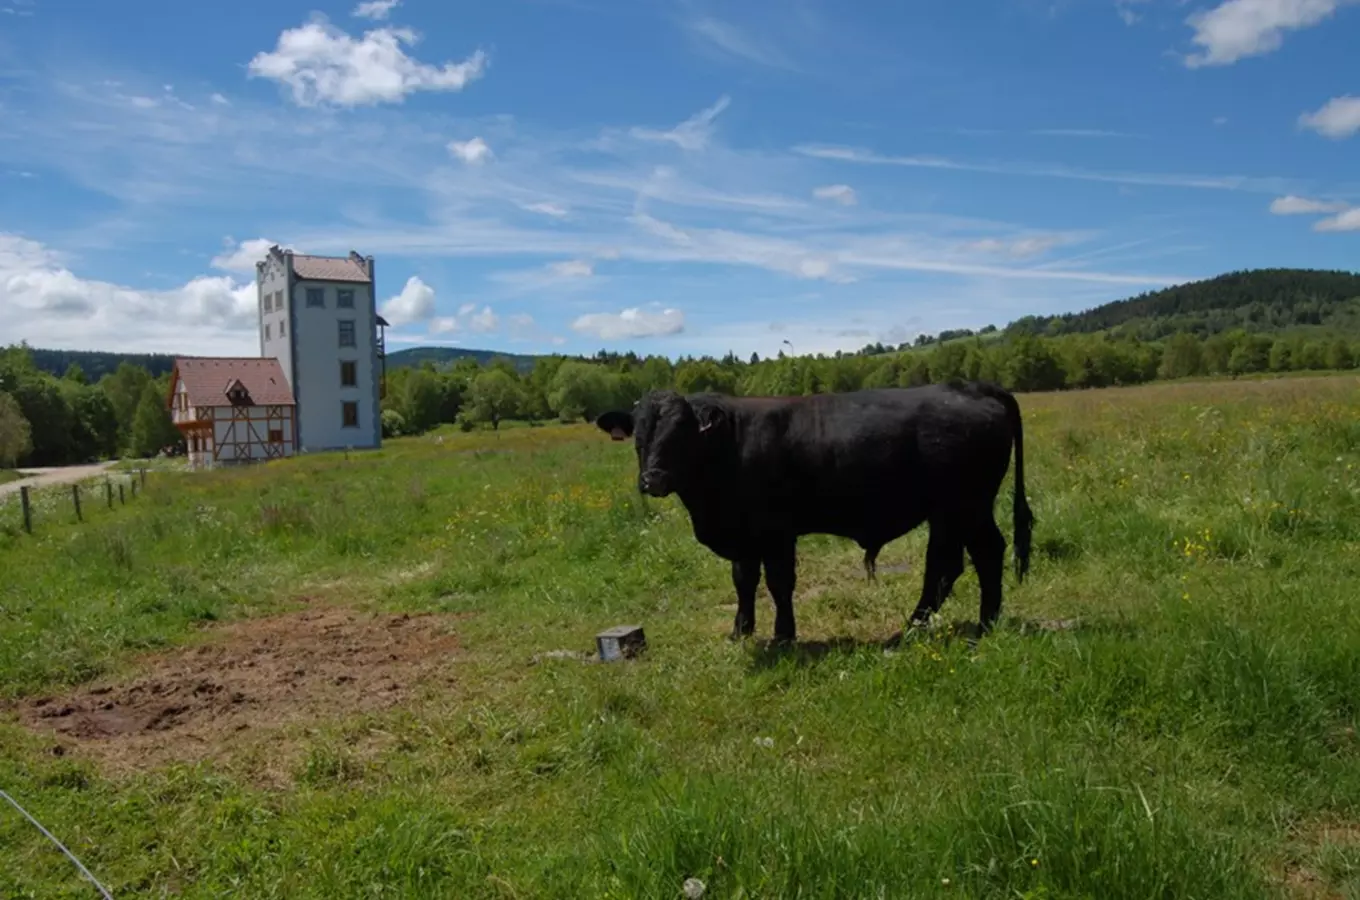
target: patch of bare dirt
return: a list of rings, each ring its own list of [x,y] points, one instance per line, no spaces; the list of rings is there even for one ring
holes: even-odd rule
[[[1360,847],[1360,823],[1329,819],[1310,823],[1295,829],[1288,858],[1278,870],[1276,877],[1289,897],[1305,900],[1344,900],[1345,895],[1339,887],[1329,882],[1314,865],[1316,854],[1326,845],[1354,848]]]
[[[263,730],[389,708],[409,698],[419,683],[451,683],[446,663],[458,646],[457,636],[446,629],[449,616],[369,615],[345,609],[311,609],[297,613],[237,622],[216,628],[210,642],[164,654],[151,655],[141,660],[140,675],[130,682],[92,685],[66,696],[48,696],[27,701],[17,710],[24,723],[116,768],[144,769],[173,761],[193,761],[218,755]]]

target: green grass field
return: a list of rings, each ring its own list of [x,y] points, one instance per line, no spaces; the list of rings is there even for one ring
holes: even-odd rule
[[[554,426],[392,441],[379,453],[309,457],[231,473],[153,472],[137,500],[111,510],[95,503],[81,526],[55,512],[27,537],[0,511],[0,784],[68,845],[117,897],[678,898],[686,877],[704,881],[708,897],[886,897],[1133,898],[1360,897],[1360,580],[1360,379],[1352,376],[1025,395],[1027,487],[1037,518],[1031,576],[1018,587],[1008,569],[1002,627],[975,647],[950,637],[952,623],[976,621],[977,583],[970,567],[945,605],[935,633],[884,652],[918,596],[925,529],[885,549],[876,586],[865,583],[857,546],[823,537],[800,544],[799,649],[727,642],[734,604],[727,566],[695,542],[678,501],[643,500],[634,489],[635,455],[588,426]],[[95,889],[28,823],[0,804],[0,897],[92,898]],[[549,651],[592,651],[594,633],[623,622],[644,625],[650,646],[643,658],[604,665]],[[762,586],[756,634],[769,636],[773,609]],[[1010,478],[996,509],[1010,540]]]

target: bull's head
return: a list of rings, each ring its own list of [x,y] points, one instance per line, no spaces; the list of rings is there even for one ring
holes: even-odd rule
[[[684,487],[708,454],[708,443],[726,432],[727,412],[720,402],[709,398],[686,398],[673,391],[652,391],[634,404],[632,412],[618,410],[607,412],[597,418],[596,425],[617,441],[633,437],[639,465],[638,486],[642,492],[655,497],[664,497]]]

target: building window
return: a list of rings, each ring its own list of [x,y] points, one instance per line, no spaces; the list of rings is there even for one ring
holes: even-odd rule
[[[270,313],[273,309],[273,294],[264,294],[263,307],[265,313]]]
[[[341,320],[338,322],[339,330],[339,347],[356,347],[355,328],[355,324],[354,320]]]
[[[279,427],[278,429],[269,429],[269,442],[274,443],[283,443],[283,430]]]
[[[344,428],[356,428],[359,426],[358,415],[358,405],[357,401],[342,401],[342,423]]]
[[[354,308],[354,289],[339,289],[337,292],[337,308]]]
[[[306,288],[306,307],[324,307],[324,288]]]
[[[265,325],[264,336],[266,342],[271,341],[271,326],[268,324]]]
[[[342,387],[357,387],[357,365],[355,361],[342,361],[340,364],[340,379]]]
[[[275,293],[275,309],[278,311],[282,311],[284,307],[284,299],[285,295],[284,291],[280,290]]]
[[[281,337],[286,336],[286,320],[280,320],[279,325],[279,336]]]

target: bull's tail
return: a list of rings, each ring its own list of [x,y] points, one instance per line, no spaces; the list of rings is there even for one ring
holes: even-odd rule
[[[1015,570],[1018,581],[1022,581],[1029,568],[1032,540],[1032,529],[1035,518],[1027,501],[1024,483],[1023,427],[1020,406],[1012,393],[998,386],[989,385],[988,393],[1004,405],[1014,434],[1014,455],[1015,459],[1013,511]]]

